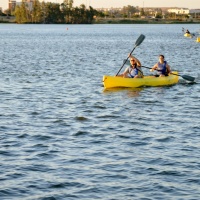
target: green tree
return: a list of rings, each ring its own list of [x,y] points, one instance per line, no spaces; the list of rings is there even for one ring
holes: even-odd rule
[[[155,17],[155,18],[159,19],[157,18],[162,18],[163,14],[162,16],[162,9],[157,9]]]
[[[39,0],[35,0],[33,3],[33,8],[31,14],[31,19],[32,23],[41,23],[42,19],[42,8],[40,3]]]
[[[44,1],[40,4],[39,0],[35,0],[32,7],[28,6],[30,5],[26,3],[26,0],[22,0],[22,2],[20,6],[16,6],[15,12],[16,22],[19,23],[74,23],[78,24],[85,23],[92,23],[94,16],[103,16],[103,13],[98,11],[94,9],[90,6],[88,10],[85,5],[81,3],[80,7],[73,7],[73,0],[64,0],[62,4],[47,2],[46,4]]]
[[[16,6],[15,11],[16,22],[19,23],[27,23],[29,20],[28,13],[26,5],[25,0],[22,0],[22,2],[20,6]]]
[[[48,23],[59,23],[60,21],[59,17],[60,15],[60,11],[61,13],[59,6],[60,8],[59,4],[48,2],[47,1],[45,8],[46,6],[45,11],[45,22]]]
[[[73,12],[71,19],[71,23],[73,24],[77,24],[81,22],[79,21],[81,17],[80,13],[80,9],[77,7],[74,8],[72,14]]]
[[[91,22],[92,24],[93,19],[95,18],[93,17],[98,15],[98,12],[94,9],[92,9],[94,8],[90,6],[88,12],[87,17],[89,25]]]
[[[16,21],[17,23],[21,23],[21,13],[20,6],[17,5],[15,8],[15,15]]]
[[[46,11],[47,13],[46,3],[44,1],[40,4],[41,10],[41,23],[46,23]]]
[[[124,6],[121,11],[121,13],[128,15],[126,16],[131,16],[137,12],[137,10],[134,6],[128,5],[129,6]]]
[[[145,16],[145,13],[143,8],[141,8],[140,13],[141,16]]]
[[[63,14],[65,17],[66,24],[67,23],[71,23],[72,14],[73,4],[73,0],[64,0],[62,4],[61,5],[61,9],[63,13]]]
[[[79,9],[80,16],[79,23],[87,23],[87,19],[86,10],[86,6],[83,4],[81,4],[79,8]]]
[[[162,18],[162,14],[160,13],[156,13],[155,18],[160,19]]]

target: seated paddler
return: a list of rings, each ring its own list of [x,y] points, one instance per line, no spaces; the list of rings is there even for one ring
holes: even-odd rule
[[[118,76],[126,78],[143,78],[143,73],[141,69],[141,62],[135,57],[130,54],[128,56],[130,60],[130,66],[125,69],[125,70],[122,74],[118,75]]]
[[[185,33],[190,34],[190,31],[187,29]]]
[[[164,60],[164,55],[159,55],[159,62],[156,63],[150,70],[152,73],[155,69],[157,71],[158,75],[158,76],[162,77],[163,76],[168,76],[171,72],[170,66],[168,65],[167,61]]]

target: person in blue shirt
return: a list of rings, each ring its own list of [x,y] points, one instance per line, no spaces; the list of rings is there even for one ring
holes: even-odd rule
[[[130,59],[130,66],[126,68],[124,72],[120,75],[117,75],[125,78],[141,78],[143,77],[143,73],[141,69],[141,64],[139,60],[135,57],[129,54],[128,56]]]
[[[168,74],[171,73],[171,69],[169,68],[172,68],[168,65],[167,61],[164,60],[164,55],[159,55],[159,62],[154,65],[150,71],[153,72],[155,70],[157,70],[160,77],[166,76],[170,75]]]

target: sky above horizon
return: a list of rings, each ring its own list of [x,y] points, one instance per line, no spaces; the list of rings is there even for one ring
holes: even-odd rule
[[[200,9],[200,0],[155,0],[74,0],[74,2],[73,6],[78,6],[82,4],[84,4],[88,7],[89,5],[93,7],[94,8],[112,8],[110,7],[116,8],[125,6],[130,5],[136,7],[136,6],[143,7],[177,7],[193,9]],[[8,8],[8,0],[0,0],[0,7],[4,8],[2,9],[4,10]],[[62,0],[43,0],[46,2],[50,1],[53,2],[57,3],[61,3],[64,1]],[[16,0],[19,2],[22,0]]]

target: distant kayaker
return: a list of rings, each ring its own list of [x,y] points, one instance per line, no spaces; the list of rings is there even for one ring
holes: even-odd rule
[[[141,64],[139,60],[135,57],[129,54],[128,56],[130,59],[130,66],[126,68],[124,72],[123,73],[123,74],[118,75],[118,76],[126,78],[141,78],[143,77],[143,73],[141,69]]]
[[[189,30],[187,29],[185,33],[190,34]]]
[[[165,76],[169,76],[167,75],[171,72],[170,67],[167,62],[167,61],[164,60],[164,55],[159,55],[159,62],[154,65],[150,71],[153,72],[155,70],[157,70],[160,77]]]

